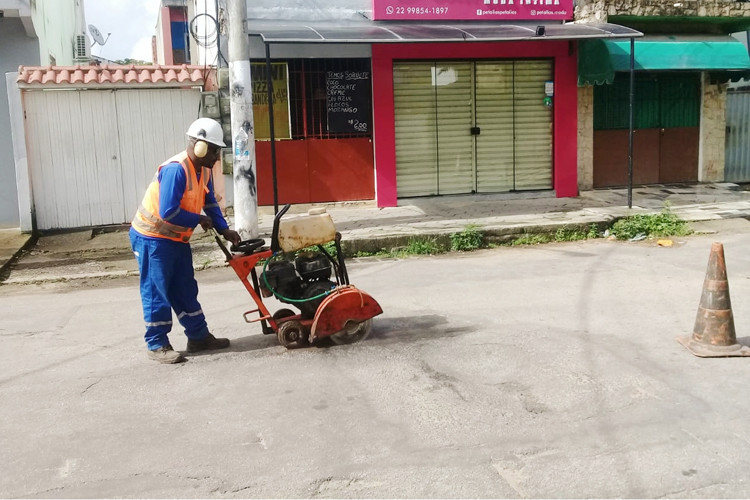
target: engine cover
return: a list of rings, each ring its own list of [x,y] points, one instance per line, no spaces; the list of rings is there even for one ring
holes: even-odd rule
[[[326,280],[330,278],[332,271],[331,263],[327,256],[321,253],[310,252],[298,256],[295,260],[295,265],[297,272],[305,281],[321,280]]]
[[[267,269],[261,277],[260,284],[264,296],[270,296],[271,292],[265,284],[266,279],[270,288],[278,294],[287,298],[294,299],[298,299],[302,297],[302,285],[301,281],[295,272],[295,268],[292,262],[281,260],[283,261],[275,261],[270,263]]]

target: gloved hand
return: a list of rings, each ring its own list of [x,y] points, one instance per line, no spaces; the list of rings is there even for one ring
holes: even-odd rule
[[[228,241],[236,245],[240,243],[241,239],[239,233],[228,228],[221,231],[221,235]]]

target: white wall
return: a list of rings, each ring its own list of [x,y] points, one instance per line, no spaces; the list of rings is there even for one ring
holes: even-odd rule
[[[42,65],[49,65],[54,63],[59,66],[74,65],[74,38],[76,23],[76,11],[84,7],[76,0],[36,0],[32,5],[32,17],[39,39],[40,60]]]
[[[39,65],[39,57],[38,40],[28,36],[20,18],[16,17],[2,17],[0,21],[0,131],[11,131],[11,125],[9,115],[9,100],[5,74],[17,71],[19,65]],[[4,132],[0,137],[0,149],[3,153],[0,157],[0,178],[5,179],[0,184],[0,227],[4,228],[13,227],[19,227],[19,219],[18,200],[15,180],[16,174],[12,139],[10,134]]]

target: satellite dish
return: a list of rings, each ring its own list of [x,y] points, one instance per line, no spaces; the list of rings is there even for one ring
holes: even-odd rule
[[[102,35],[102,34],[98,28],[92,24],[91,23],[88,27],[90,33],[94,41],[99,44],[103,46],[106,42],[106,41]]]

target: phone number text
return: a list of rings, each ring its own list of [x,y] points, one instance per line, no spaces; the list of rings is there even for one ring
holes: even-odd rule
[[[420,15],[434,14],[441,15],[447,14],[448,10],[448,7],[393,7],[393,13],[397,15],[401,14]],[[388,9],[389,11],[392,9]]]

